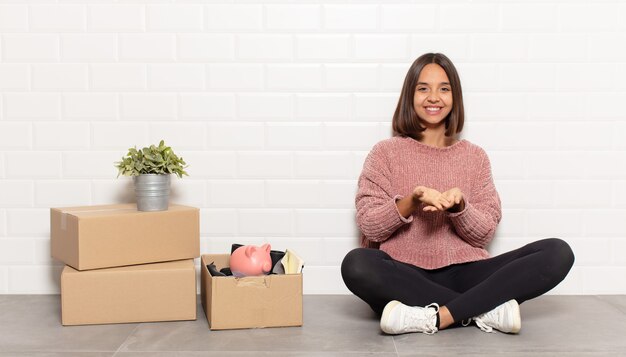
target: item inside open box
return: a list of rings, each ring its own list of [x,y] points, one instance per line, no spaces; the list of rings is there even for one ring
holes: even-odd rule
[[[304,266],[304,261],[292,251],[288,249],[286,251],[270,250],[270,256],[272,263],[272,268],[268,274],[280,274],[301,273]],[[232,270],[228,267],[223,268],[218,271],[214,263],[212,262],[206,266],[211,276],[233,276]],[[232,244],[231,249],[231,254],[237,249],[243,246],[242,244]]]

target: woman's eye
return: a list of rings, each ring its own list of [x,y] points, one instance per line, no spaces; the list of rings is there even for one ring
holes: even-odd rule
[[[423,91],[427,90],[427,88],[418,88],[418,91]]]
[[[443,91],[450,91],[450,89],[448,88],[442,88]]]

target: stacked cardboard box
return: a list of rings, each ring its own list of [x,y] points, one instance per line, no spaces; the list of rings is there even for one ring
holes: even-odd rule
[[[69,325],[184,320],[196,320],[196,277],[193,258],[199,257],[199,209],[180,205],[171,205],[167,211],[149,212],[138,212],[134,204],[51,208],[51,252],[53,257],[62,261],[66,264],[61,276],[62,324]]]

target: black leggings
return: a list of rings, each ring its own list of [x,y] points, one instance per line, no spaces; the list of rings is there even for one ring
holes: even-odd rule
[[[379,315],[390,300],[397,300],[409,306],[425,306],[433,302],[447,307],[456,322],[482,314],[511,299],[515,299],[519,303],[540,296],[553,288],[565,278],[574,262],[574,254],[566,242],[557,238],[548,238],[528,244],[518,249],[488,259],[472,262],[457,264],[433,270],[428,270],[394,260],[386,253],[378,249],[358,248],[349,252],[342,262],[341,273],[346,286],[357,296],[370,305]]]

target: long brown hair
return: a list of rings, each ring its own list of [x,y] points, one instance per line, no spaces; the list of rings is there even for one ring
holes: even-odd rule
[[[393,117],[392,126],[394,136],[410,137],[421,142],[422,136],[422,132],[426,129],[419,124],[419,119],[414,109],[413,101],[418,79],[423,68],[428,64],[435,63],[443,68],[449,79],[452,93],[453,102],[453,106],[451,111],[445,120],[445,133],[446,137],[454,137],[463,130],[464,118],[464,110],[461,85],[457,70],[449,58],[440,53],[426,53],[417,58],[410,67],[405,78],[400,97]]]

